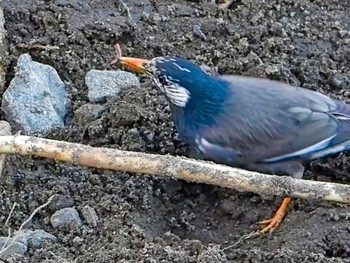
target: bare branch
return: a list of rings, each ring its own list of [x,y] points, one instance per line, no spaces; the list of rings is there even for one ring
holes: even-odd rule
[[[119,2],[122,6],[124,10],[122,11],[125,11],[129,20],[132,25],[135,25],[135,21],[134,23],[130,10],[130,9],[123,0],[119,0]]]
[[[5,135],[11,135],[11,127],[9,123],[5,121],[0,121],[0,136]],[[2,174],[2,173],[6,158],[6,155],[4,154],[0,154],[0,178]]]
[[[4,227],[7,227],[10,219],[11,219],[13,213],[15,209],[18,204],[15,202],[12,207],[8,216],[5,222]]]
[[[15,235],[11,238],[11,232],[9,228],[9,234],[7,239],[5,243],[1,248],[0,251],[0,255],[2,254],[14,244],[14,242],[16,242],[21,231],[27,223],[29,223],[37,213],[43,209],[50,204],[53,199],[56,195],[52,195],[48,200],[47,202],[43,204],[36,208],[28,218],[23,222],[18,230]],[[15,205],[14,204],[13,209],[12,208],[8,218],[10,218],[14,209]]]
[[[325,200],[346,203],[350,203],[350,186],[341,184],[296,179],[286,176],[275,176],[258,173],[211,163],[166,155],[158,155],[124,151],[115,149],[91,147],[85,145],[18,135],[16,136],[0,136],[0,153],[7,154],[33,155],[71,163],[75,165],[136,173],[147,174],[209,184],[241,191],[253,192],[263,196],[287,196],[301,198]]]

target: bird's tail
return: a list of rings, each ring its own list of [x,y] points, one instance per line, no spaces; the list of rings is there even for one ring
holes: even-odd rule
[[[335,154],[344,151],[350,150],[350,105],[339,101],[337,104],[337,112],[330,114],[337,119],[338,125],[337,133],[335,137],[330,141],[326,148],[312,154],[311,159],[317,159],[327,155]]]
[[[346,142],[350,140],[350,105],[343,102],[337,102],[337,112],[332,114],[334,118],[336,118],[338,122],[338,128],[337,135],[332,141],[333,145],[340,144]]]

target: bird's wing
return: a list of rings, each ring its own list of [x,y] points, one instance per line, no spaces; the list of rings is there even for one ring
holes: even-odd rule
[[[207,155],[214,155],[221,151],[221,155],[239,156],[244,159],[254,162],[273,162],[295,158],[306,157],[312,153],[326,148],[337,135],[338,120],[331,114],[337,110],[337,103],[326,96],[313,91],[295,87],[275,81],[237,76],[222,76],[221,78],[229,82],[232,88],[232,99],[228,100],[223,112],[217,118],[216,124],[201,131],[200,136],[197,140],[198,147]]]

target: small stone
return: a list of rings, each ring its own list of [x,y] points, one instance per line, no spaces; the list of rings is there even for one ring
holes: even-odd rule
[[[224,213],[222,214],[230,214],[234,211],[235,207],[235,203],[231,200],[229,199],[225,199],[227,200],[223,200],[223,202],[219,205],[219,209]]]
[[[50,204],[49,207],[54,210],[57,210],[68,207],[72,207],[74,205],[74,201],[73,198],[68,195],[58,194],[56,194],[54,198]]]
[[[65,208],[55,212],[51,217],[50,220],[51,225],[55,228],[60,229],[65,227],[69,227],[73,229],[78,229],[82,226],[82,222],[79,216],[79,214],[75,208]]]
[[[271,28],[271,32],[279,36],[281,36],[283,32],[283,24],[278,22],[277,22],[273,24]]]
[[[53,235],[41,229],[37,230],[33,230],[25,229],[19,232],[17,231],[13,234],[18,236],[18,240],[27,246],[31,248],[41,248],[44,242],[46,241],[57,242],[57,238]]]
[[[160,22],[162,20],[161,16],[157,13],[156,12],[153,16],[153,22]]]
[[[153,141],[153,140],[155,136],[155,132],[150,130],[148,130],[144,132],[145,135],[148,141],[151,141],[149,142]]]
[[[121,90],[139,87],[139,81],[137,77],[133,74],[125,71],[117,70],[119,71],[103,70],[97,70],[93,69],[88,72],[85,77],[85,82],[88,87],[88,97],[91,102],[103,102],[109,97],[114,97],[118,95]]]
[[[346,88],[347,84],[348,81],[346,77],[339,74],[333,74],[329,79],[329,84],[333,87],[339,89]]]
[[[199,25],[194,25],[193,28],[193,33],[197,36],[203,39],[204,40],[208,39],[206,37],[206,36],[202,31]]]
[[[17,241],[12,242],[11,238],[9,241],[8,237],[0,237],[0,248],[2,248],[6,243],[6,246],[7,248],[3,250],[3,251],[0,255],[0,257],[6,257],[14,255],[21,255],[23,256],[27,251],[27,246],[21,242]]]
[[[260,11],[255,15],[254,15],[250,21],[251,23],[256,24],[264,15],[262,11]]]
[[[280,71],[279,67],[275,65],[270,65],[272,66],[267,66],[265,69],[266,74],[269,75],[273,75],[279,73]]]
[[[339,30],[339,34],[341,38],[343,38],[347,36],[350,36],[350,31],[344,30]]]
[[[339,215],[337,214],[333,214],[333,212],[330,216],[330,220],[333,221],[339,221],[340,219]]]
[[[33,61],[29,54],[22,54],[18,59],[15,76],[10,83],[8,89],[4,92],[2,100],[2,109],[6,118],[12,125],[28,134],[44,135],[56,128],[63,127],[69,105],[69,101],[65,86],[59,77],[56,71],[53,67]]]
[[[75,111],[74,114],[75,114],[74,118],[80,125],[84,126],[92,122],[101,117],[106,108],[104,105],[88,103],[82,106]]]
[[[83,239],[77,236],[78,237],[74,237],[72,241],[74,246],[78,246],[82,244],[83,243]]]
[[[238,33],[234,33],[233,37],[231,38],[236,42],[237,42],[241,39],[241,35]]]
[[[81,211],[84,218],[88,224],[88,225],[92,227],[96,227],[99,219],[97,215],[97,214],[93,208],[87,205],[83,207],[82,211]]]

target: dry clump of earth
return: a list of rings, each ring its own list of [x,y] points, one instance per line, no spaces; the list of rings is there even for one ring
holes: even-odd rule
[[[88,98],[84,78],[89,69],[108,69],[108,64],[114,56],[114,43],[120,43],[124,53],[133,56],[149,58],[170,54],[177,54],[189,59],[216,73],[231,73],[271,78],[312,89],[349,102],[350,74],[350,9],[348,1],[322,0],[275,1],[241,0],[233,1],[226,11],[219,8],[220,1],[172,1],[162,0],[94,1],[64,0],[34,1],[4,0],[1,5],[4,9],[9,48],[7,84],[11,81],[18,56],[28,52],[35,60],[53,66],[67,86],[72,104],[67,125],[46,137],[92,145],[163,154],[190,155],[189,150],[179,139],[170,119],[170,111],[164,98],[147,79],[141,78],[141,87],[127,91],[103,103],[87,106]],[[23,258],[12,259],[15,262],[121,262],[350,262],[350,212],[347,206],[324,202],[296,200],[284,224],[274,234],[243,241],[232,248],[224,249],[238,241],[240,237],[257,229],[256,222],[270,216],[280,201],[280,197],[264,200],[252,193],[243,193],[211,186],[94,169],[86,169],[44,159],[9,156],[0,185],[0,221],[4,224],[14,202],[19,204],[9,221],[11,229],[17,229],[33,210],[55,193],[61,197],[37,214],[28,228],[42,229],[58,238],[56,242],[49,242],[39,249],[30,248]],[[334,181],[348,183],[350,168],[347,154],[312,165],[307,174],[306,179]],[[49,220],[56,211],[74,207],[82,221],[74,227],[53,228]],[[37,44],[59,48],[37,49]],[[1,235],[7,236],[7,228],[3,228]]]

